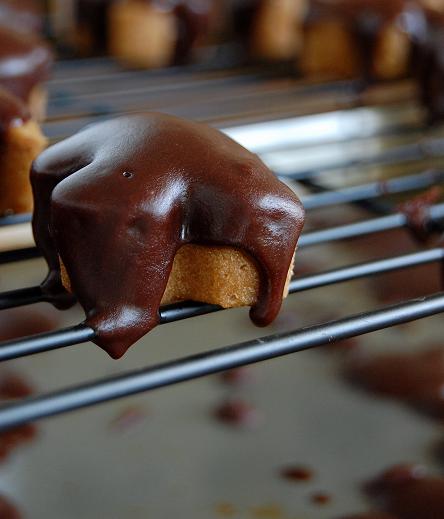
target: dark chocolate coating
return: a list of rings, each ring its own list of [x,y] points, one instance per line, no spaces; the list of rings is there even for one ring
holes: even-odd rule
[[[60,285],[58,253],[66,266],[74,292],[87,315],[87,323],[97,331],[96,343],[116,358],[121,356],[129,346],[154,327],[159,321],[159,306],[166,287],[175,254],[182,245],[189,243],[230,246],[244,250],[256,260],[261,276],[259,299],[249,313],[256,324],[267,325],[275,318],[280,308],[288,271],[304,221],[304,212],[300,202],[291,190],[278,180],[259,158],[220,132],[205,125],[161,114],[153,113],[119,118],[90,126],[74,136],[46,150],[36,161],[31,174],[35,203],[33,226],[35,238],[50,267],[50,275],[43,284],[44,291],[56,297],[65,294]]]
[[[6,90],[0,87],[0,142],[1,144],[2,135],[12,126],[19,125],[28,120],[30,117],[29,111],[25,104],[18,98],[13,95]]]
[[[32,89],[47,78],[52,61],[52,55],[49,49],[38,37],[13,30],[0,26],[0,86],[7,89],[26,102]]]

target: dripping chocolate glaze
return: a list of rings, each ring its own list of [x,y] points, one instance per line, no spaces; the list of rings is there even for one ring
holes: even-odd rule
[[[153,113],[120,118],[90,126],[72,137],[46,150],[36,161],[31,174],[35,203],[33,226],[36,241],[48,263],[51,272],[43,284],[44,291],[53,297],[60,308],[73,302],[61,286],[58,254],[66,266],[74,292],[87,315],[86,321],[97,333],[96,343],[118,359],[132,344],[156,325],[159,319],[159,307],[177,250],[186,243],[230,246],[242,249],[256,259],[261,276],[259,299],[249,314],[257,325],[267,325],[275,318],[280,308],[287,274],[304,221],[304,212],[300,202],[293,192],[277,179],[259,158],[220,132],[203,124],[190,122],[166,115]]]
[[[0,27],[0,86],[5,88],[24,101],[28,101],[29,95],[34,87],[46,79],[48,75],[52,61],[52,55],[49,49],[38,37],[1,26]]]
[[[0,87],[0,146],[4,135],[11,126],[20,125],[29,120],[30,116],[28,109],[22,101],[4,89]]]

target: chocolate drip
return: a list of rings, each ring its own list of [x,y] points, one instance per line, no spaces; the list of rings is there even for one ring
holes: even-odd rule
[[[175,16],[177,29],[177,40],[174,59],[174,63],[184,63],[189,59],[192,49],[204,38],[208,31],[213,10],[214,0],[169,0],[165,1],[153,0],[131,0],[135,2],[143,2],[152,4],[162,10],[170,13]],[[78,37],[81,51],[96,54],[106,54],[107,42],[109,37],[107,20],[109,8],[113,0],[79,0],[77,7]]]
[[[17,98],[4,89],[0,87],[0,144],[1,144],[3,135],[10,127],[22,124],[30,118],[30,115],[26,105]]]
[[[444,386],[444,349],[440,348],[414,354],[394,354],[377,356],[373,358],[354,361],[346,374],[357,384],[374,393],[391,397],[407,403],[424,412],[440,419],[444,418],[444,399],[441,391]]]
[[[7,89],[26,102],[33,88],[47,78],[52,61],[52,56],[50,51],[46,45],[40,41],[37,37],[19,32],[0,26],[0,86]]]
[[[276,316],[280,308],[287,274],[304,221],[304,212],[300,202],[291,190],[281,183],[257,157],[215,129],[162,114],[145,114],[115,119],[88,127],[76,135],[48,149],[37,160],[31,173],[35,202],[33,226],[36,241],[48,263],[51,272],[43,285],[45,292],[59,298],[66,295],[60,284],[59,254],[66,267],[75,294],[86,312],[87,322],[97,333],[96,343],[117,359],[133,343],[155,326],[159,319],[158,311],[177,250],[186,243],[229,246],[243,249],[257,262],[261,276],[259,297],[250,314],[256,325],[268,325]]]

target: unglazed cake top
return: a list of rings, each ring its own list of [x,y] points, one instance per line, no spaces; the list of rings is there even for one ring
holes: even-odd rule
[[[47,78],[52,61],[52,55],[49,49],[38,37],[25,33],[10,29],[0,25],[0,86],[8,89],[15,95],[26,101],[27,101],[30,93],[35,86],[43,81]]]
[[[50,272],[42,287],[61,306],[70,304],[60,280],[59,255],[66,267],[74,293],[85,310],[88,324],[96,331],[96,342],[114,357],[120,357],[128,347],[158,323],[160,302],[166,287],[175,254],[182,245],[189,243],[232,246],[248,253],[257,262],[261,278],[258,300],[249,314],[257,325],[267,325],[276,317],[281,305],[286,278],[304,221],[304,211],[296,195],[275,177],[259,158],[217,130],[202,124],[183,120],[167,115],[153,113],[115,119],[90,126],[72,137],[49,148],[35,162],[31,176],[35,201],[33,227],[36,241],[49,264]]]

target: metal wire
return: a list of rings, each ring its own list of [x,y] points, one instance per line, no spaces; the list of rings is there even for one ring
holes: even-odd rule
[[[58,70],[57,77],[48,87],[51,94],[50,121],[45,124],[45,132],[52,138],[59,138],[104,115],[165,106],[170,112],[203,120],[210,118],[221,126],[240,120],[255,120],[271,116],[274,120],[252,126],[248,131],[255,152],[273,153],[306,145],[305,134],[300,135],[299,120],[276,121],[278,117],[313,110],[322,90],[322,107],[327,110],[353,106],[356,102],[357,82],[337,83],[333,85],[308,84],[253,70],[227,73],[177,69],[164,72],[121,72],[110,62],[82,70],[73,82],[72,64]],[[192,379],[227,369],[284,355],[436,314],[444,311],[444,292],[431,296],[328,323],[266,337],[144,369],[7,405],[0,409],[0,431],[26,422]],[[389,108],[385,114],[398,114],[392,118],[380,118],[365,109],[356,110],[356,117],[348,110],[313,119],[312,131],[320,125],[322,131],[313,131],[310,146],[336,140],[346,141],[353,132],[355,139],[393,135],[406,137],[420,126],[400,107]],[[444,260],[444,248],[434,249],[343,267],[291,280],[289,291],[293,293]],[[422,189],[443,181],[444,171],[424,171],[381,182],[365,183],[354,187],[306,196],[303,201],[308,210],[351,202],[365,202],[392,194]],[[69,328],[0,344],[0,362],[82,343],[95,339],[95,331],[83,323]],[[302,248],[404,227],[409,223],[405,214],[397,213],[356,223],[305,233],[298,244]],[[427,138],[418,143],[404,143],[383,152],[378,151],[359,161],[346,159],[340,162],[341,167],[396,164],[444,155],[443,138]],[[218,306],[193,303],[183,303],[161,308],[160,323],[164,324],[221,310]],[[0,310],[48,300],[39,287],[31,287],[0,294]],[[40,256],[37,248],[29,248],[0,253],[0,264]],[[331,161],[329,165],[285,175],[287,179],[306,179],[338,166]],[[444,218],[444,203],[431,206],[428,211],[429,222],[436,223]],[[0,219],[0,226],[28,222],[31,215],[17,215]],[[246,136],[241,128],[227,127],[227,133],[242,140]],[[175,100],[177,84],[187,94]]]
[[[444,260],[444,249],[437,248],[430,250],[349,266],[295,279],[291,281],[289,288],[290,294],[378,274],[386,273],[396,270]],[[82,343],[94,339],[94,330],[84,324],[73,327],[20,339],[0,343],[0,361],[4,361],[25,356],[53,350]],[[222,310],[220,306],[194,303],[181,303],[164,307],[160,311],[160,324],[165,324],[176,321],[207,314]],[[26,305],[26,301],[37,302],[32,298],[38,295],[39,287],[31,287],[33,288],[0,294],[0,310],[7,308],[10,301],[16,306],[20,305],[20,297]]]
[[[348,338],[372,332],[396,325],[431,316],[444,311],[444,293],[439,293],[434,295],[374,311],[356,315],[321,325],[317,325],[286,333],[277,334],[184,358],[152,367],[130,372],[123,375],[108,378],[41,396],[25,399],[18,403],[7,405],[0,409],[0,431],[32,421],[146,391],[198,378],[236,367],[258,362],[301,351]]]

